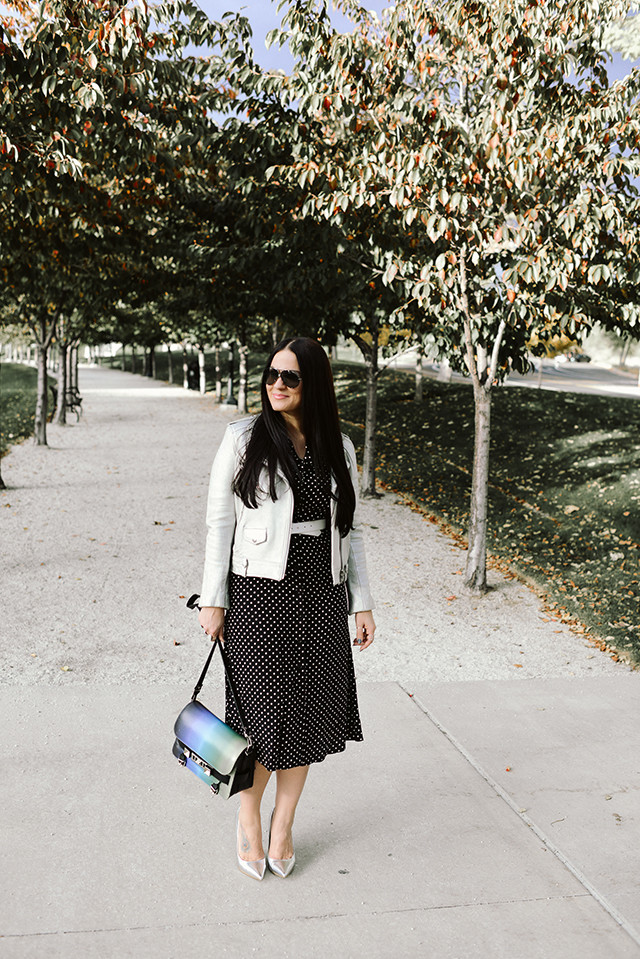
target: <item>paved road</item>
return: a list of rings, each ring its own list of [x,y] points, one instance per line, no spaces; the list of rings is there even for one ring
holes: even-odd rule
[[[506,384],[510,386],[524,386],[530,388],[564,392],[588,393],[640,399],[640,389],[637,375],[621,371],[603,364],[591,363],[557,363],[545,360],[541,369],[523,376],[515,373],[507,377]],[[440,374],[440,366],[436,362],[423,366],[424,375],[436,380]],[[457,383],[470,382],[467,377],[452,371],[451,381]],[[413,366],[403,364],[401,360],[397,365],[401,369],[413,371]]]
[[[562,392],[591,393],[624,397],[640,398],[640,392],[637,375],[626,373],[604,365],[592,363],[575,363],[569,362],[556,364],[545,361],[542,367],[542,377],[539,372],[530,373],[523,377],[518,374],[512,374],[507,381],[509,385],[524,385]]]

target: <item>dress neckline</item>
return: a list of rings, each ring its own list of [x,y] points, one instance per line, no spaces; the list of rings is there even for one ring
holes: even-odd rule
[[[297,461],[301,463],[308,457],[309,453],[308,446],[305,445],[304,455],[300,458],[294,443],[289,436],[289,442],[292,450]]]

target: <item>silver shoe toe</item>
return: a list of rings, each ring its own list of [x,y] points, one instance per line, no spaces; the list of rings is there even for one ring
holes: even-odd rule
[[[238,854],[238,867],[240,871],[249,877],[260,881],[263,879],[266,869],[266,863],[265,859],[262,859],[254,861],[244,861]]]
[[[267,855],[267,861],[270,871],[275,875],[281,878],[285,878],[290,875],[295,865],[295,851],[293,855],[290,859],[273,859]],[[269,847],[271,842],[271,825],[275,808],[272,812],[271,816],[269,832]]]
[[[295,865],[295,853],[290,859],[274,859],[267,857],[269,869],[275,875],[281,878],[285,878],[290,875]]]

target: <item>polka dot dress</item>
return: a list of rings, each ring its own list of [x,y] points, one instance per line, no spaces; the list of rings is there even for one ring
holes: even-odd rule
[[[239,697],[260,762],[269,770],[286,769],[322,761],[327,755],[343,751],[348,740],[362,741],[348,621],[346,585],[333,585],[331,571],[330,535],[328,528],[318,536],[292,534],[285,577],[282,581],[230,574],[230,606],[225,617],[225,645]],[[294,523],[329,517],[329,494],[307,451],[302,461],[296,456],[299,476],[294,505]],[[228,687],[226,699],[226,722],[239,732],[243,731]]]

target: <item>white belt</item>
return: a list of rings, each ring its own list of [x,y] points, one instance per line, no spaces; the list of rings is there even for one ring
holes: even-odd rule
[[[319,520],[304,522],[296,522],[292,523],[291,532],[293,534],[301,534],[306,535],[319,536],[322,531],[326,529],[326,519],[319,519]]]

